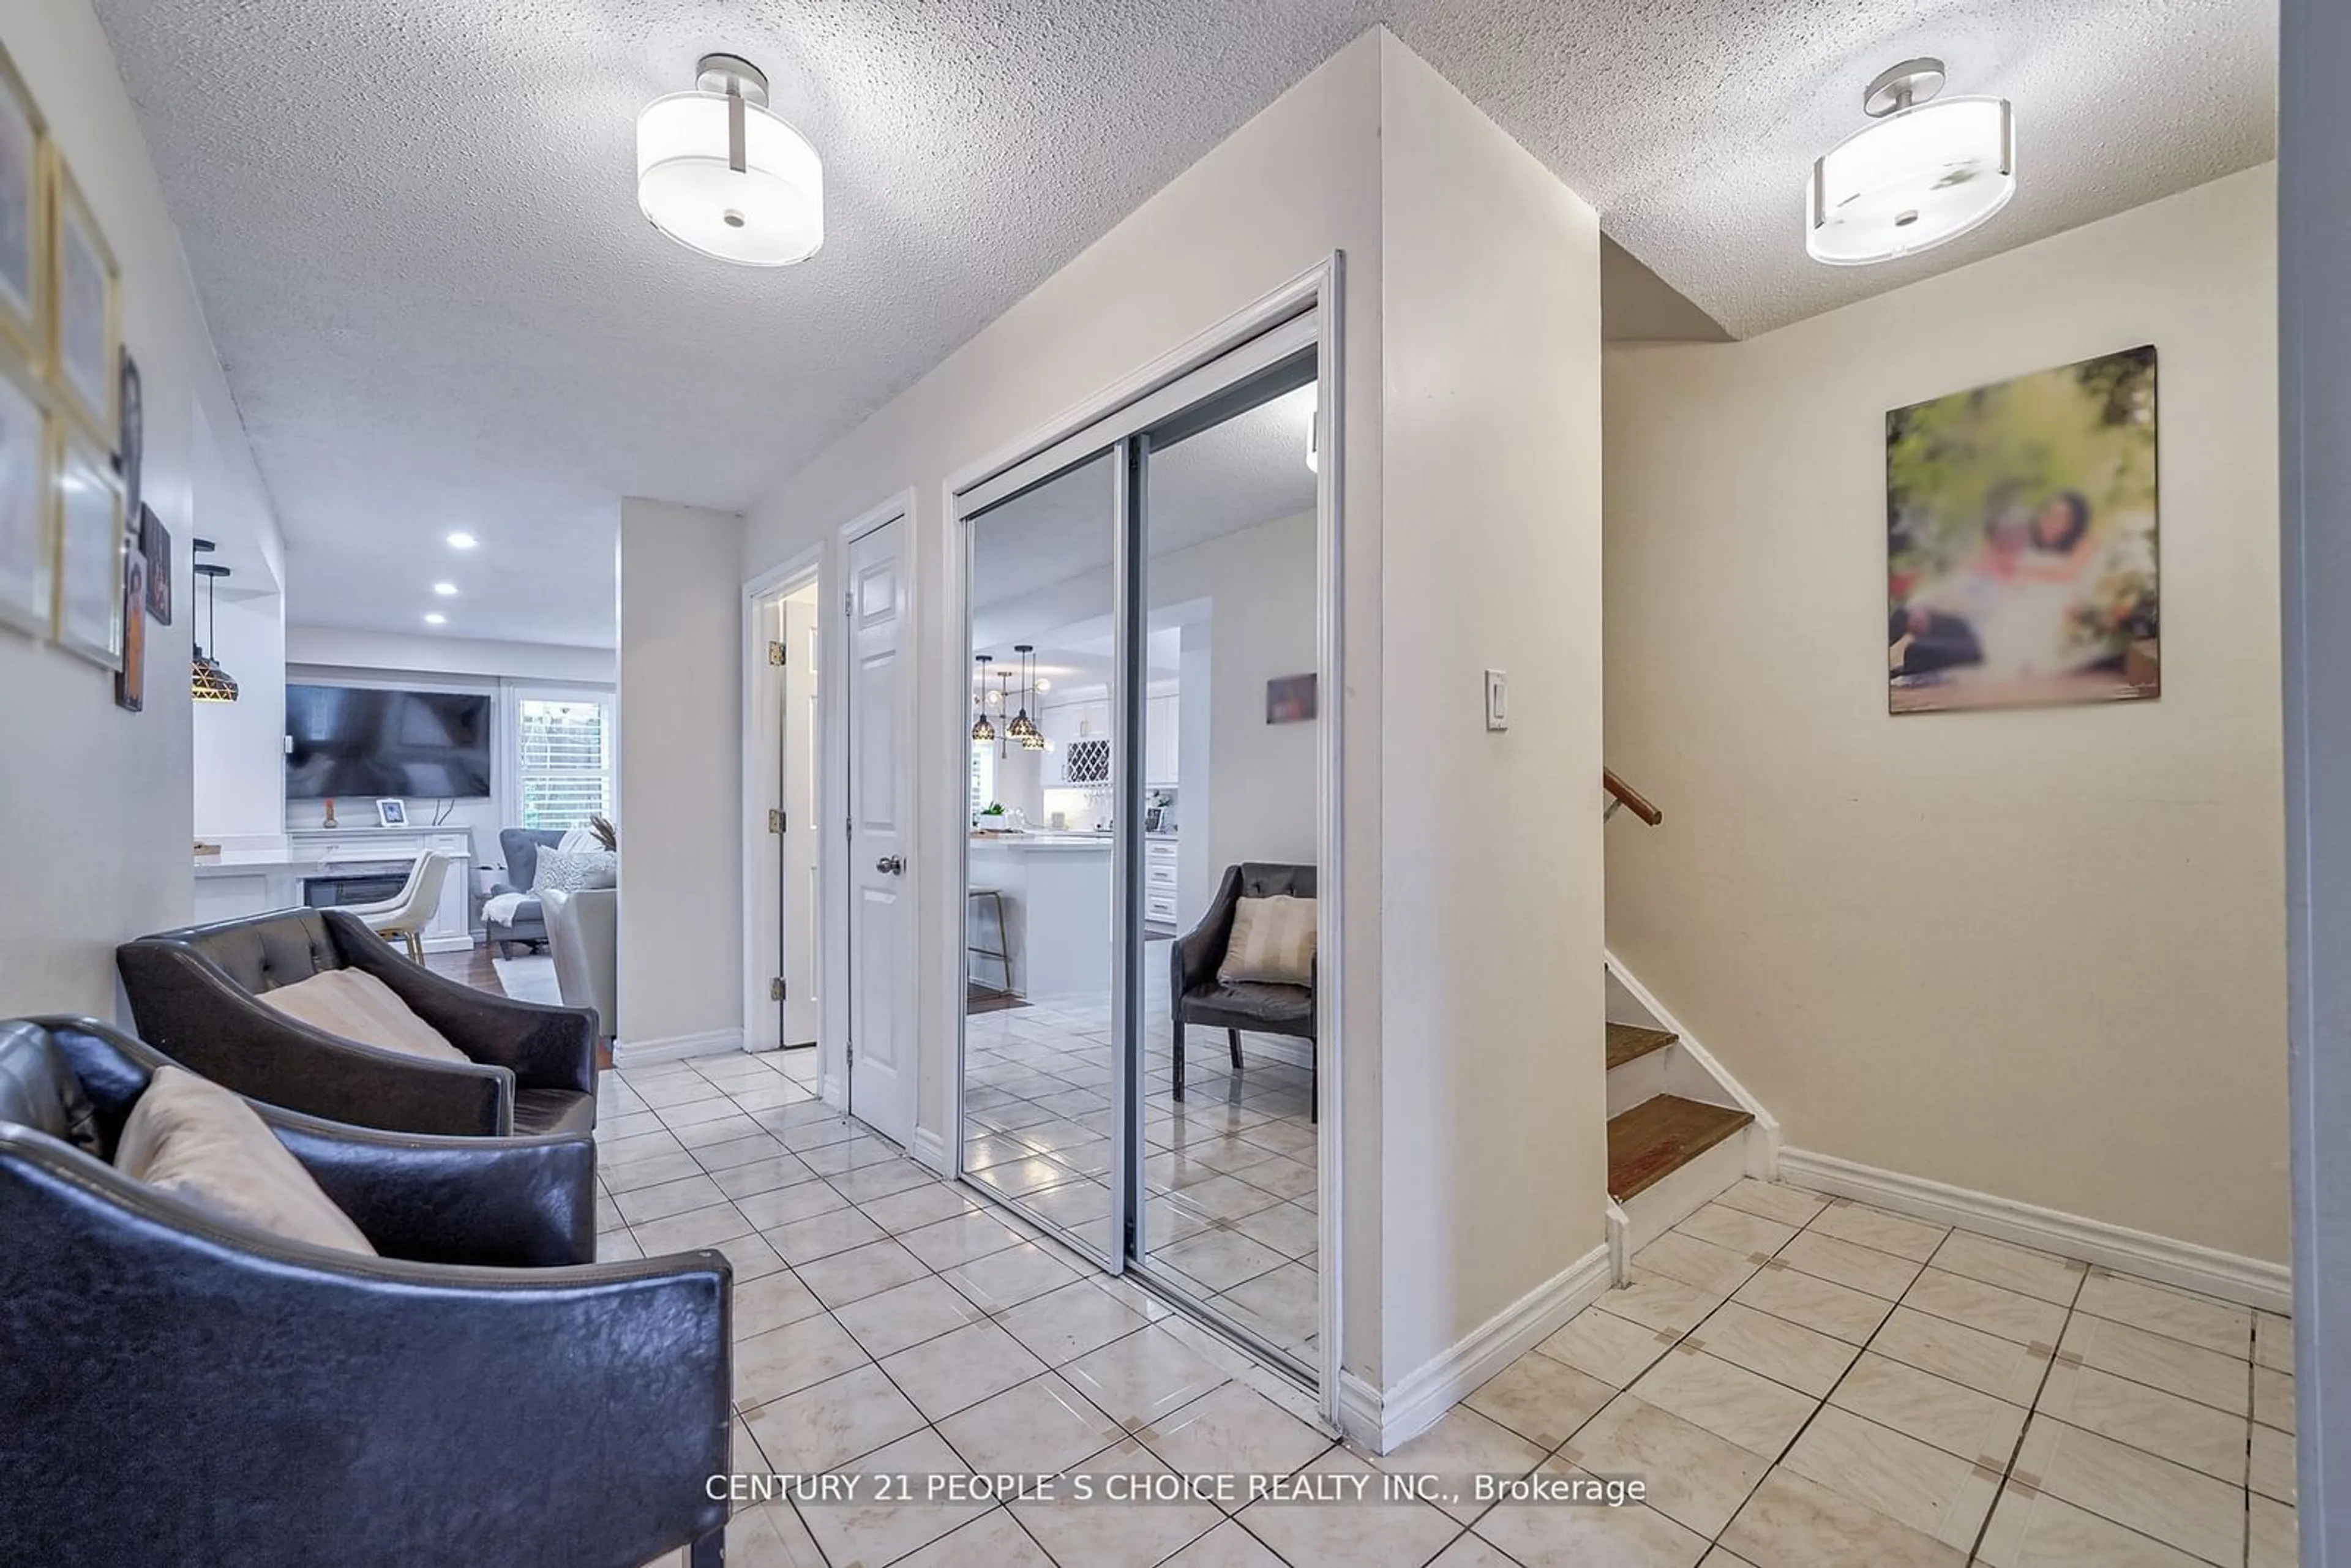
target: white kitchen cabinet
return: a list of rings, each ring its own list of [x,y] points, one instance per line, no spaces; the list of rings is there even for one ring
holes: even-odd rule
[[[1178,697],[1172,694],[1146,699],[1144,785],[1154,788],[1175,788],[1178,783],[1178,739],[1180,713]]]

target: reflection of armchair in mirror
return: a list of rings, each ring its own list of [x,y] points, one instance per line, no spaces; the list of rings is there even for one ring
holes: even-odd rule
[[[1240,900],[1285,896],[1310,901],[1316,896],[1316,869],[1311,866],[1248,862],[1227,869],[1216,897],[1197,927],[1172,945],[1173,1087],[1176,1099],[1184,1097],[1186,1025],[1196,1023],[1226,1029],[1235,1072],[1244,1068],[1239,1039],[1242,1030],[1316,1041],[1314,967],[1304,985],[1221,978]],[[1310,1101],[1320,1101],[1310,1086]]]

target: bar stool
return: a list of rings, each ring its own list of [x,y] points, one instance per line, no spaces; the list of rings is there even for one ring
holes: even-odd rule
[[[972,972],[973,966],[967,962],[967,986],[975,996],[992,999],[1012,996],[1002,896],[998,890],[973,888],[967,891],[967,958],[993,961],[1000,970],[1003,984],[994,987],[985,986]],[[994,946],[984,945],[986,938],[992,938]]]

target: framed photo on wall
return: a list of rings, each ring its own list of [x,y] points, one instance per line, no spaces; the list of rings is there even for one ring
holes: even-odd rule
[[[125,566],[123,576],[123,655],[120,668],[114,676],[116,706],[132,713],[143,711],[143,685],[146,642],[144,605],[147,564],[134,539],[126,539]]]
[[[47,394],[31,372],[14,362],[5,350],[0,350],[0,623],[39,637],[51,633],[54,612],[54,488],[51,477],[53,440]]]
[[[120,487],[109,457],[87,434],[63,422],[56,443],[61,453],[57,477],[57,578],[56,642],[110,671],[121,669],[125,632],[124,598],[127,534]]]
[[[56,272],[56,380],[69,409],[88,424],[92,434],[110,444],[120,428],[120,361],[119,275],[113,253],[70,172],[53,152],[57,202],[53,265]]]
[[[2160,695],[2157,350],[2149,344],[2030,373],[1895,410],[1886,414],[1889,709],[1893,714],[2152,699]]]
[[[45,124],[22,78],[4,51],[0,49],[0,338],[15,347],[37,368],[46,363],[48,350],[47,318],[49,154]]]
[[[169,627],[173,622],[172,578],[173,574],[172,537],[150,506],[141,505],[137,520],[137,547],[148,565],[148,580],[145,604],[146,613],[159,623]]]

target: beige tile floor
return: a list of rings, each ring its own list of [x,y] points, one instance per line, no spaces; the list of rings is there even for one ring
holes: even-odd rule
[[[1317,1430],[1294,1391],[1146,1297],[925,1171],[812,1099],[810,1053],[722,1058],[606,1075],[600,1251],[613,1257],[716,1245],[737,1266],[737,1469],[765,1471],[1369,1474],[1642,1476],[1647,1504],[1614,1510],[1517,1502],[1095,1506],[1027,1502],[745,1507],[728,1526],[734,1568],[935,1568],[1437,1564],[1439,1568],[1872,1568],[1978,1563],[1995,1568],[2112,1568],[2193,1563],[2281,1568],[2294,1562],[2290,1321],[1785,1186],[1744,1182],[1641,1254],[1632,1287],[1608,1293],[1395,1455],[1364,1456]]]
[[[1271,1054],[1298,1045],[1243,1032],[1244,1070],[1234,1072],[1224,1030],[1195,1027],[1188,1035],[1185,1099],[1174,1099],[1165,943],[1154,942],[1146,963],[1144,1254],[1163,1281],[1312,1366],[1320,1354],[1316,1141],[1308,1071]],[[1094,1249],[1107,1250],[1111,1231],[1111,1034],[1107,998],[1061,997],[966,1020],[966,1167],[976,1181]]]

